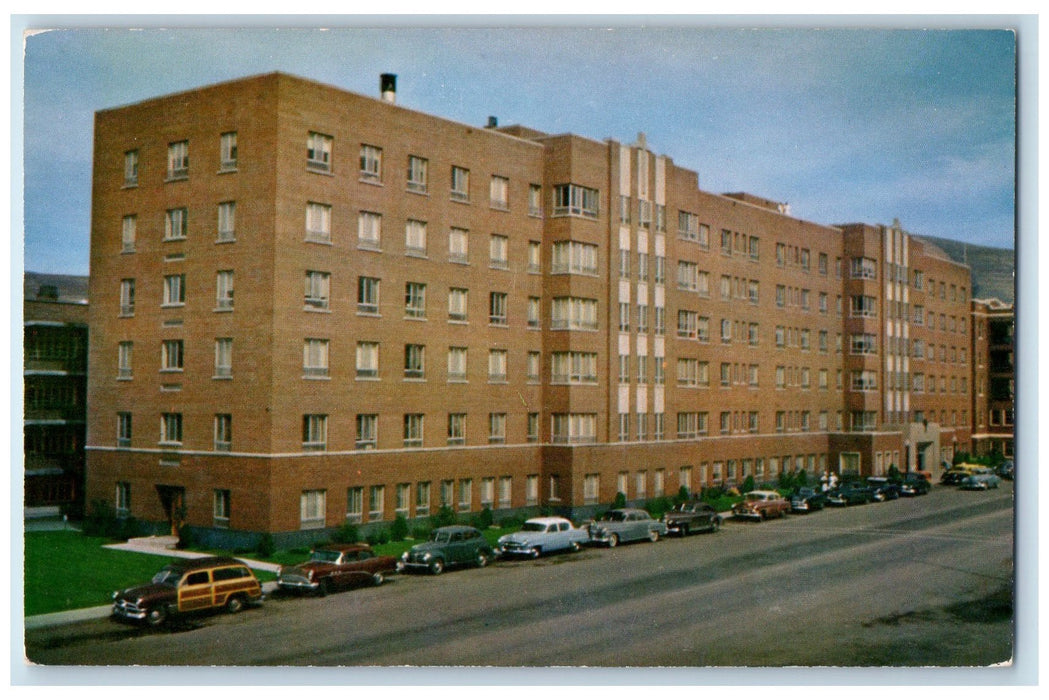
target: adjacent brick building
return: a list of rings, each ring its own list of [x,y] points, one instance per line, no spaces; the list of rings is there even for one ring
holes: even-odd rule
[[[977,454],[984,455],[996,453],[1012,458],[1014,444],[1015,366],[1015,311],[1013,306],[996,299],[975,299],[972,303],[972,336],[973,388],[971,397],[973,416],[972,450]]]
[[[316,538],[316,529],[430,515],[445,503],[461,512],[549,507],[581,516],[622,492],[632,501],[743,479],[774,480],[781,471],[882,473],[891,465],[930,468],[969,443],[969,270],[904,232],[898,224],[826,226],[793,218],[785,205],[743,193],[717,195],[699,190],[697,174],[650,150],[641,134],[633,144],[543,133],[520,126],[476,128],[396,106],[391,79],[378,100],[279,73],[225,83],[97,113],[93,191],[88,495],[144,520],[196,526],[202,534],[236,541],[267,531],[287,541]]]

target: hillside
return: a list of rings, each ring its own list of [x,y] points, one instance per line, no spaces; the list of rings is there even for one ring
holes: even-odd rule
[[[972,298],[996,298],[1009,303],[1014,303],[1014,290],[1015,250],[974,245],[948,239],[929,236],[915,236],[930,242],[940,248],[954,261],[968,264],[972,270],[973,285]]]

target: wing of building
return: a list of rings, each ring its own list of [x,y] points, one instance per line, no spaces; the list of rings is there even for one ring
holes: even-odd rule
[[[399,106],[390,75],[375,98],[283,74],[269,73],[96,113],[91,254],[90,414],[88,424],[88,495],[145,522],[193,526],[205,540],[246,543],[267,532],[280,542],[314,541],[319,529],[429,516],[445,503],[459,512],[520,512],[545,507],[580,517],[623,492],[631,502],[723,482],[774,481],[781,471],[884,473],[891,467],[929,470],[971,444],[970,273],[893,225],[821,225],[792,217],[786,205],[744,193],[722,195],[701,191],[696,173],[651,150],[642,135],[632,144],[511,127],[464,125]]]

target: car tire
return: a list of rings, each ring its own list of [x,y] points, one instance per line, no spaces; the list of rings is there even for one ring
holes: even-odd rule
[[[377,572],[372,575],[371,580],[372,585],[377,587],[383,585],[385,578],[382,572]]]
[[[320,597],[326,597],[330,593],[331,589],[331,583],[329,579],[325,578],[319,582],[318,589],[318,593]]]
[[[649,536],[649,540],[654,543],[659,541],[660,537],[659,531],[654,529],[650,531]]]
[[[479,552],[476,559],[476,565],[478,568],[482,568],[486,567],[489,562],[489,556],[484,552]]]
[[[690,533],[690,526],[686,523],[680,527],[679,533],[681,537],[687,537]]]
[[[145,618],[149,626],[154,627],[158,627],[164,624],[168,617],[168,612],[165,606],[158,606],[158,607],[150,609],[146,612],[146,616]]]
[[[432,575],[440,575],[444,570],[445,566],[443,560],[439,558],[432,560],[429,566],[429,570]]]
[[[540,547],[534,547],[531,553],[531,558],[534,559],[538,559],[541,555],[542,552]]]
[[[712,520],[710,530],[712,532],[717,532],[720,530],[721,522],[720,517],[717,517]]]
[[[225,607],[227,613],[232,614],[236,614],[243,610],[245,606],[244,599],[238,595],[236,596],[232,596],[228,598]]]
[[[613,548],[617,546],[619,542],[619,536],[615,533],[613,533],[609,536],[608,545],[609,548]]]

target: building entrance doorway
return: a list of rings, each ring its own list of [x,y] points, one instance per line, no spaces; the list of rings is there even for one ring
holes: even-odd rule
[[[185,488],[180,486],[156,485],[156,489],[163,509],[170,526],[170,535],[179,536],[179,530],[185,519]]]

